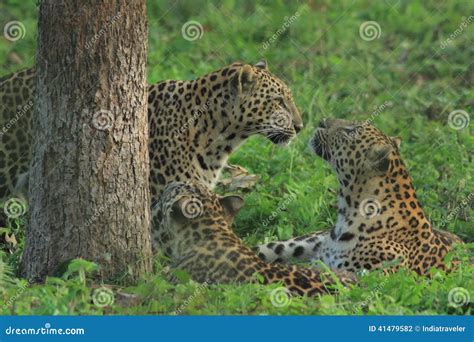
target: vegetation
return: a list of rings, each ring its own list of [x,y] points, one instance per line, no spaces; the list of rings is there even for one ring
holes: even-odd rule
[[[165,79],[190,79],[235,61],[255,62],[262,58],[267,59],[271,70],[289,84],[305,121],[305,128],[297,140],[285,149],[276,148],[263,137],[252,137],[232,158],[231,162],[243,166],[261,178],[254,189],[244,192],[246,206],[239,214],[234,226],[237,233],[250,245],[330,228],[334,223],[337,182],[333,173],[323,161],[308,152],[307,142],[318,120],[327,117],[373,120],[375,125],[388,134],[402,137],[401,153],[410,170],[418,196],[433,224],[455,233],[469,243],[450,256],[462,260],[457,270],[447,275],[434,269],[431,278],[423,278],[404,270],[388,276],[378,272],[362,274],[358,284],[350,288],[340,288],[337,295],[314,298],[288,298],[282,303],[275,303],[274,291],[279,286],[264,286],[259,284],[210,286],[193,283],[183,273],[179,286],[166,282],[167,264],[157,255],[155,262],[155,271],[132,287],[124,287],[118,278],[116,283],[103,285],[93,276],[98,266],[80,259],[70,263],[64,273],[49,278],[44,285],[31,285],[15,276],[23,247],[24,217],[11,222],[1,231],[15,235],[18,244],[0,255],[0,314],[203,314],[358,314],[474,314],[474,309],[465,296],[474,298],[474,274],[472,256],[474,237],[472,204],[474,139],[468,121],[457,127],[448,118],[453,111],[460,110],[472,114],[474,105],[473,30],[466,29],[473,22],[474,3],[466,1],[350,1],[264,2],[225,0],[201,1],[150,1],[148,5],[149,36],[148,77],[150,83]],[[12,42],[0,39],[0,75],[32,65],[34,60],[37,11],[34,1],[7,0],[0,8],[0,22],[21,21],[26,29],[25,38]],[[195,40],[183,39],[182,26],[190,20],[198,22],[203,29]],[[380,27],[374,39],[360,32],[361,24],[374,20]]]

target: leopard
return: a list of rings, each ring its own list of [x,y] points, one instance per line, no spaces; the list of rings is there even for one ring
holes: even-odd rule
[[[150,188],[152,215],[156,218],[156,204],[166,184],[172,181],[195,180],[214,188],[222,170],[231,154],[252,135],[261,135],[277,146],[287,146],[303,128],[303,121],[288,85],[269,70],[267,62],[263,60],[255,64],[236,62],[192,80],[166,80],[148,86],[148,106],[147,110],[149,133]],[[1,123],[0,132],[0,200],[18,194],[26,198],[28,185],[28,170],[32,152],[32,123],[35,92],[36,68],[30,68],[3,78],[0,82]],[[154,237],[156,222],[153,218],[152,231]],[[156,247],[156,237],[152,243]]]
[[[338,193],[336,222],[332,229],[318,231],[284,241],[275,241],[259,245],[254,249],[262,260],[273,263],[299,261],[312,262],[316,260],[324,262],[331,268],[359,272],[381,269],[385,272],[391,272],[403,267],[413,271],[420,275],[428,275],[432,267],[448,272],[448,264],[443,260],[456,244],[463,244],[462,239],[450,232],[433,228],[418,199],[407,168],[401,158],[400,151],[401,139],[397,137],[389,137],[379,130],[369,121],[356,121],[328,118],[320,121],[309,144],[312,151],[329,164],[336,173],[340,189]]]
[[[222,196],[217,194],[202,183],[191,181],[185,182],[172,182],[167,184],[159,201],[160,236],[167,236],[163,244],[170,251],[169,258],[171,272],[178,270],[186,272],[193,281],[208,284],[238,284],[249,283],[280,284],[286,290],[289,295],[312,296],[319,294],[334,293],[337,289],[336,282],[346,287],[355,282],[355,278],[353,274],[346,272],[332,273],[328,270],[324,270],[296,265],[276,264],[270,264],[260,259],[234,232],[232,228],[232,221],[244,204],[242,197],[235,195]],[[177,281],[176,276],[170,276],[171,281]]]
[[[31,158],[32,148],[33,118],[35,83],[36,73],[35,68],[29,68],[4,77],[0,79],[0,195],[0,199],[6,199],[12,196],[26,196],[28,168]]]

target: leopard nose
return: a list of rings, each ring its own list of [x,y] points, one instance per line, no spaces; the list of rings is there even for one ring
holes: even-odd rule
[[[303,126],[303,124],[302,123],[298,123],[293,125],[294,127],[295,132],[298,133],[302,130]]]

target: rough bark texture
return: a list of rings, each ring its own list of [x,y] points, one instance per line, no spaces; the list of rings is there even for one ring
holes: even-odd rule
[[[145,0],[109,0],[105,1],[43,0],[40,4],[38,35],[37,73],[37,103],[35,125],[35,145],[29,182],[30,218],[26,236],[26,245],[22,263],[23,274],[29,279],[40,280],[52,273],[64,262],[80,257],[100,263],[103,277],[108,279],[126,274],[133,278],[151,270],[151,252],[149,230],[148,142],[146,79],[146,59],[147,29]]]

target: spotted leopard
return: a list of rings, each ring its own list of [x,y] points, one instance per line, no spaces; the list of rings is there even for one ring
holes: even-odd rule
[[[288,261],[293,258],[305,260],[321,260],[332,268],[354,271],[379,268],[390,261],[399,262],[397,267],[404,266],[421,274],[427,274],[432,266],[446,271],[446,265],[443,259],[456,243],[462,243],[461,239],[450,232],[433,229],[417,197],[406,167],[401,159],[399,150],[400,139],[396,137],[388,137],[369,123],[331,119],[321,120],[310,143],[314,152],[328,162],[336,172],[340,187],[338,199],[338,212],[336,225],[330,230],[310,234],[285,241],[267,243],[257,248],[260,257],[267,262],[277,262]]]
[[[262,61],[254,65],[235,63],[193,80],[186,81],[172,80],[163,81],[148,87],[149,144],[150,164],[150,186],[153,209],[165,185],[172,181],[196,180],[213,188],[230,154],[249,137],[256,134],[263,135],[275,144],[285,145],[302,129],[303,123],[288,86],[268,69],[266,62]],[[0,97],[1,101],[0,122],[0,199],[20,193],[25,193],[27,188],[27,173],[32,150],[32,130],[31,126],[35,88],[35,69],[28,69],[4,78],[0,80]]]
[[[207,186],[194,182],[172,182],[167,185],[159,202],[160,236],[167,236],[162,244],[168,250],[172,269],[184,270],[197,282],[212,284],[223,283],[244,283],[261,281],[265,284],[280,283],[294,294],[311,296],[322,293],[333,292],[336,279],[333,275],[314,269],[292,265],[276,264],[270,264],[259,259],[251,249],[245,246],[232,230],[231,223],[233,218],[243,205],[243,199],[238,196],[231,196],[221,197],[212,192]],[[343,284],[354,282],[354,276],[347,272],[336,273]]]

